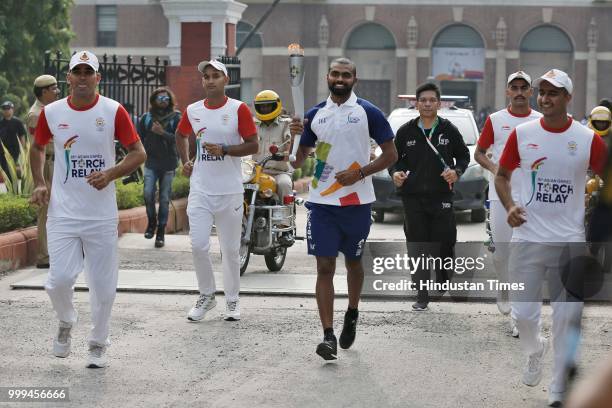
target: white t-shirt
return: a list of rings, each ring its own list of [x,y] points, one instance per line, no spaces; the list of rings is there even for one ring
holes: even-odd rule
[[[380,144],[393,139],[394,135],[389,124],[380,110],[368,101],[359,98],[353,93],[345,103],[339,106],[329,98],[309,111],[305,116],[307,120],[299,144],[315,148],[316,160],[315,169],[309,193],[308,201],[314,203],[341,206],[367,204],[376,200],[370,176],[350,186],[343,187],[335,180],[335,174],[341,171],[363,167],[370,162],[370,137]]]
[[[53,217],[63,217],[82,220],[105,220],[118,218],[118,214],[114,181],[100,191],[87,183],[86,176],[96,171],[101,171],[115,166],[115,149],[114,142],[117,138],[124,146],[128,146],[140,140],[127,111],[117,102],[98,94],[93,104],[82,108],[77,108],[71,104],[70,97],[62,99],[45,106],[40,116],[35,134],[36,143],[43,146],[52,141],[55,153],[54,170],[48,216]]]
[[[181,136],[187,137],[193,132],[196,136],[196,156],[194,160],[194,168],[190,180],[190,193],[201,193],[209,195],[221,195],[243,193],[241,169],[241,157],[211,155],[205,150],[204,143],[235,145],[242,143],[242,138],[256,134],[257,132],[251,113],[247,105],[240,101],[226,97],[224,104],[216,107],[210,107],[206,101],[198,101],[188,106],[185,111],[178,126],[178,131]]]
[[[520,125],[511,133],[500,160],[500,166],[510,170],[520,167],[523,171],[515,175],[522,178],[518,204],[525,209],[527,222],[513,229],[513,240],[547,243],[570,242],[583,242],[585,238],[584,222],[585,204],[584,198],[587,170],[590,166],[596,173],[601,174],[605,165],[607,150],[604,141],[592,131],[568,117],[568,125],[561,129],[551,129],[546,127],[543,119],[533,121]]]
[[[478,146],[486,151],[490,146],[492,155],[491,160],[496,164],[498,164],[505,145],[511,132],[519,125],[542,117],[541,113],[531,110],[525,115],[519,115],[511,112],[509,108],[505,108],[492,114],[487,118],[484,126],[478,141]],[[489,177],[489,187],[488,196],[489,200],[499,200],[494,183],[494,174],[488,172]],[[520,189],[520,178],[514,174],[511,180],[512,192],[517,194]]]

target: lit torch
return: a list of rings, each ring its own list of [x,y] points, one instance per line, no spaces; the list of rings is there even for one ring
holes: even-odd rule
[[[291,86],[294,111],[295,116],[303,120],[304,114],[304,85],[303,81],[304,77],[304,49],[298,44],[291,44],[288,46],[289,58],[289,75]],[[295,161],[301,135],[295,135],[295,136],[289,161]]]

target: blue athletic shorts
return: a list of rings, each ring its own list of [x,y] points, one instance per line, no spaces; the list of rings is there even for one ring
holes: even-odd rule
[[[308,250],[308,254],[321,257],[338,257],[338,252],[342,252],[347,259],[361,259],[363,248],[368,236],[371,224],[371,204],[347,206],[327,205],[307,202],[305,206],[308,210],[306,230]]]

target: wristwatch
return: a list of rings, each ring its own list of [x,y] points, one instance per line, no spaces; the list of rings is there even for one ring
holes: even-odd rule
[[[460,178],[462,176],[463,172],[460,168],[456,168],[454,169],[458,178]]]

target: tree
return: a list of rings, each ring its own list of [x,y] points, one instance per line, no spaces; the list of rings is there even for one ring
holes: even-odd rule
[[[69,41],[74,35],[71,29],[70,12],[73,6],[73,0],[2,0],[0,4],[0,94],[1,100],[12,100],[15,104],[16,114],[20,115],[26,112],[33,97],[32,93],[33,81],[36,77],[44,73],[44,51],[49,50],[60,50],[65,53],[69,53]]]

